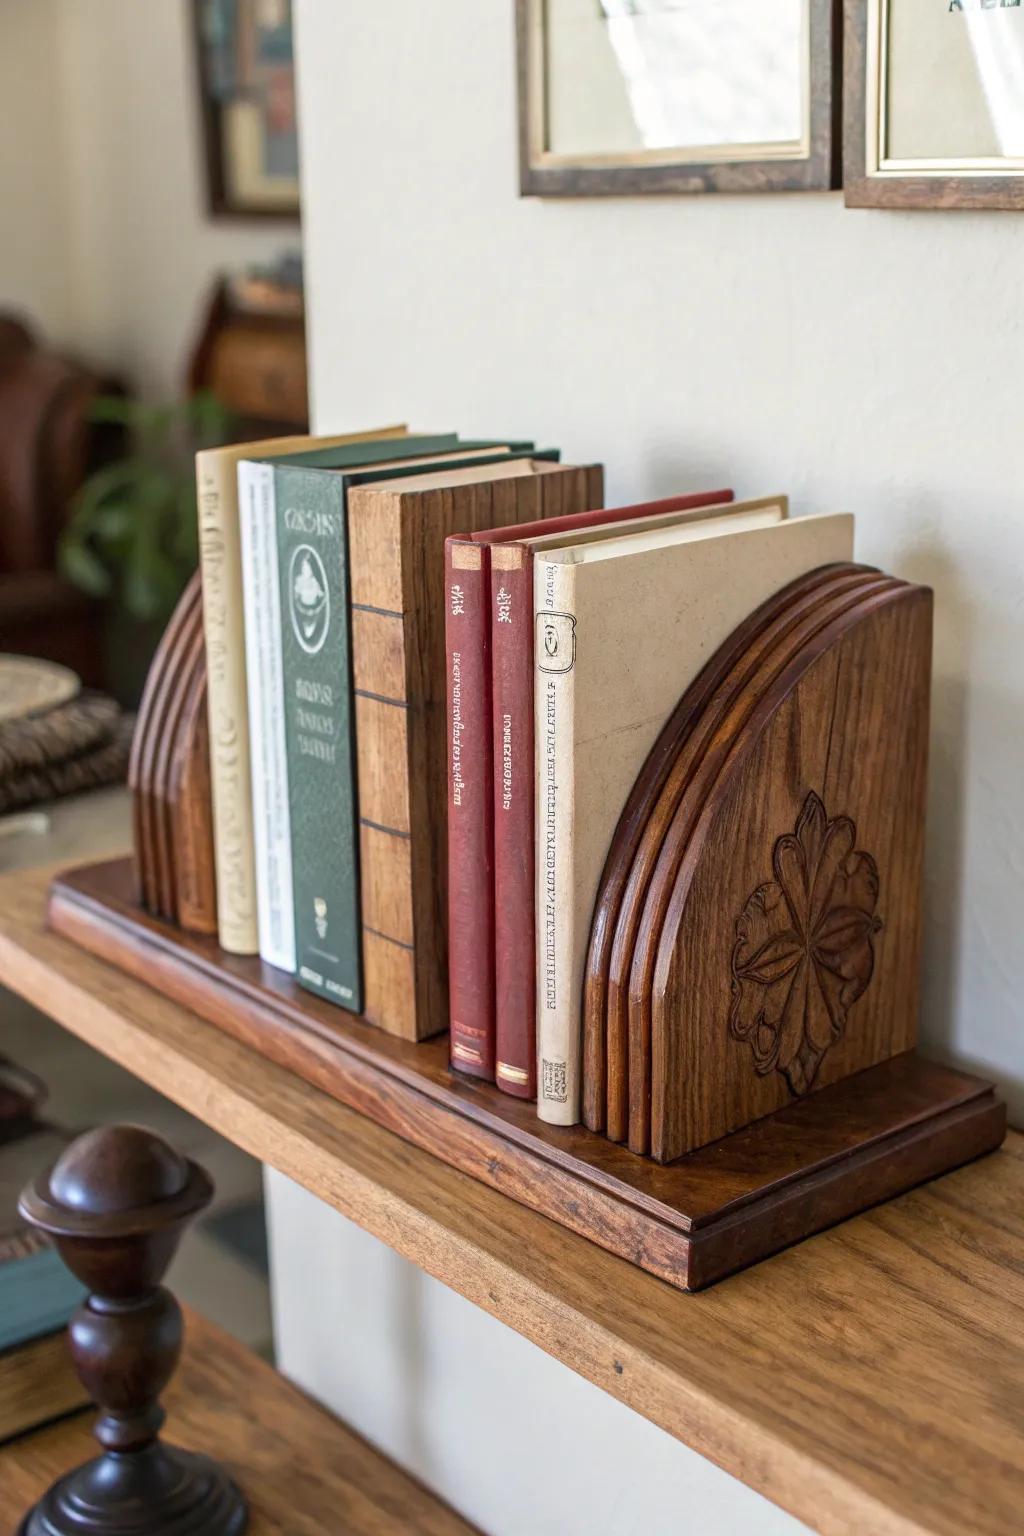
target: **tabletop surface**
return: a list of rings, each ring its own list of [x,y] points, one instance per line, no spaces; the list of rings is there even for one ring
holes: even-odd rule
[[[425,1536],[472,1536],[473,1528],[406,1474],[300,1392],[263,1361],[195,1313],[186,1310],[186,1341],[182,1364],[163,1401],[169,1415],[163,1436],[171,1443],[211,1455],[223,1465],[246,1495],[251,1515],[247,1536],[318,1536],[344,1531],[347,1536],[379,1536],[400,1531]],[[99,1452],[91,1433],[94,1413],[86,1411],[0,1446],[0,1484],[3,1520],[19,1518],[57,1477]]]

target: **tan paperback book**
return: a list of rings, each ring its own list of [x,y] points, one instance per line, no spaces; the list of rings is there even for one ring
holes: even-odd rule
[[[737,503],[724,515],[620,537],[542,550],[535,557],[537,955],[538,1115],[550,1123],[572,1125],[579,1120],[582,981],[594,903],[605,856],[626,798],[667,717],[705,663],[751,611],[792,580],[819,566],[852,558],[853,518],[845,514],[786,520],[784,498],[771,503]]]
[[[219,940],[222,948],[237,955],[258,953],[256,896],[238,494],[238,466],[241,460],[406,436],[406,426],[399,426],[331,437],[296,436],[244,443],[201,451],[196,457],[199,537],[208,682],[208,701]]]

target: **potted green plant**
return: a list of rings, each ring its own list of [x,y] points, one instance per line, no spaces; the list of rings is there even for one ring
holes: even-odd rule
[[[99,397],[92,408],[92,419],[122,429],[125,452],[94,471],[82,484],[60,542],[59,563],[63,574],[78,588],[108,604],[108,660],[112,687],[126,703],[137,699],[153,649],[183,589],[196,566],[198,555],[194,454],[199,449],[229,440],[231,417],[213,394],[203,391],[179,403],[152,405],[126,398]]]

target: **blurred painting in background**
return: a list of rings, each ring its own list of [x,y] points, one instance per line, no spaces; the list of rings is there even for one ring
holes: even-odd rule
[[[217,215],[297,217],[299,210],[299,170],[291,0],[194,0],[200,93],[210,211]]]

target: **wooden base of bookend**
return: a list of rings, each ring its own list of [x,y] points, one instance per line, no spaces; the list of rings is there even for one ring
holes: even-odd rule
[[[49,914],[53,929],[198,1014],[240,1041],[413,1144],[681,1289],[698,1290],[828,1226],[998,1147],[1005,1135],[1005,1111],[989,1084],[908,1053],[823,1089],[671,1164],[660,1165],[581,1127],[562,1129],[539,1122],[532,1107],[486,1084],[450,1073],[446,1037],[418,1044],[404,1042],[300,990],[289,977],[254,960],[227,955],[210,939],[190,935],[141,911],[134,897],[130,860],[119,860],[67,872],[52,887]]]

